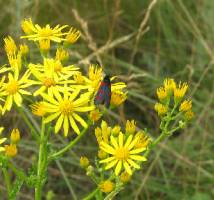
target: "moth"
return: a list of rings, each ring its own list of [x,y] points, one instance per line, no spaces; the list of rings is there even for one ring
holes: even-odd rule
[[[110,106],[111,94],[111,83],[110,78],[107,74],[101,82],[98,90],[95,96],[94,100],[94,104],[97,105],[104,105],[108,108]]]

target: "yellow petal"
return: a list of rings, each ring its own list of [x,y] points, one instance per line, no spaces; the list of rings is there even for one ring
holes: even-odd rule
[[[113,167],[117,164],[118,160],[115,160],[111,162],[106,165],[105,169],[107,170]]]
[[[76,123],[71,115],[69,117],[70,124],[74,131],[79,135],[80,133],[80,131]]]
[[[116,150],[118,148],[118,144],[116,140],[113,136],[110,137],[111,143],[114,147]]]
[[[140,169],[140,166],[132,160],[131,159],[127,159],[127,162],[133,167],[137,169]]]
[[[131,154],[137,154],[146,150],[146,148],[145,147],[141,147],[141,148],[134,149],[128,152]]]
[[[133,141],[132,139],[132,141],[127,148],[129,149],[127,150],[131,150],[137,142],[139,138],[139,137],[136,136],[134,139]]]
[[[56,112],[56,113],[49,115],[46,119],[45,117],[44,123],[47,123],[53,120],[58,117],[61,113],[60,112]]]
[[[119,147],[123,147],[123,137],[124,139],[123,134],[121,131],[119,134]]]
[[[101,141],[101,145],[100,148],[104,151],[110,154],[114,155],[115,153],[115,149],[106,143],[102,142]]]
[[[132,140],[133,136],[133,135],[129,135],[129,137],[128,137],[124,146],[126,149],[130,144]]]
[[[21,106],[22,100],[22,98],[20,94],[18,93],[17,92],[14,96],[14,100],[17,105],[17,106]]]
[[[74,113],[73,112],[73,117],[85,128],[89,127],[88,126],[88,124],[82,119],[84,118],[81,118],[78,114]]]
[[[136,155],[130,155],[130,158],[134,160],[141,161],[146,161],[147,160],[144,156]]]
[[[4,143],[7,139],[8,138],[1,138],[0,140],[0,144]]]
[[[58,133],[62,125],[64,117],[65,116],[61,114],[58,119],[55,126],[55,133]]]
[[[66,137],[68,135],[69,127],[68,116],[65,116],[64,118],[64,122],[63,126],[64,130],[64,136]]]
[[[95,106],[88,106],[84,107],[76,107],[75,106],[74,111],[81,112],[87,112],[95,109]]]
[[[115,157],[111,156],[112,157],[109,157],[100,161],[100,163],[104,163],[113,161],[114,159],[115,161]]]
[[[123,164],[126,171],[129,175],[132,175],[132,171],[128,163],[126,162],[123,163]]]
[[[117,164],[116,168],[115,169],[115,174],[118,175],[119,175],[120,172],[122,167],[122,160],[120,160]]]

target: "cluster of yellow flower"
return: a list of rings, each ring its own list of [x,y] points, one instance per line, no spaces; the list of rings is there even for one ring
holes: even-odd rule
[[[167,114],[171,112],[175,112],[175,114],[182,114],[183,117],[185,121],[187,121],[193,118],[194,114],[192,110],[192,102],[189,98],[189,100],[183,100],[188,88],[188,84],[186,83],[182,83],[176,84],[174,80],[175,79],[165,79],[164,82],[163,86],[159,87],[157,90],[157,95],[160,102],[156,103],[155,106],[155,110],[157,111],[158,115],[162,117],[167,116]]]
[[[115,167],[115,175],[119,175],[123,167],[128,174],[131,175],[134,169],[140,169],[139,163],[142,161],[146,161],[146,158],[141,154],[146,150],[148,145],[151,140],[148,136],[146,136],[145,132],[141,130],[136,132],[136,124],[134,120],[131,121],[127,120],[126,124],[126,128],[124,134],[121,130],[121,127],[117,125],[113,127],[109,127],[105,121],[102,121],[101,126],[95,129],[95,134],[99,147],[98,157],[101,159],[100,162],[105,164],[105,170],[111,169],[111,168]]]
[[[19,142],[20,138],[20,133],[18,129],[13,129],[10,135],[10,144],[2,146],[0,146],[0,153],[4,153],[5,156],[10,157],[14,157],[17,153],[18,149],[17,151],[17,143]],[[2,137],[4,138],[0,138],[0,145],[4,143],[7,139],[6,137]],[[3,129],[3,127],[0,127],[0,136],[1,136]]]
[[[30,53],[29,48],[26,44],[21,44],[18,49],[14,40],[9,36],[4,39],[5,45],[5,50],[10,64],[3,65],[0,69],[0,74],[2,77],[0,81],[0,112],[4,114],[12,109],[13,105],[21,106],[23,99],[28,100],[35,103],[31,106],[33,114],[44,118],[45,123],[55,120],[55,133],[58,133],[62,126],[66,137],[71,127],[78,135],[80,132],[77,122],[83,127],[87,127],[87,123],[81,113],[87,114],[90,111],[94,111],[95,108],[93,100],[99,87],[100,82],[103,78],[103,69],[95,65],[90,65],[88,71],[88,76],[84,76],[77,66],[65,64],[69,61],[69,51],[68,47],[75,42],[80,36],[80,31],[73,28],[67,29],[68,25],[62,26],[58,25],[53,28],[49,25],[42,27],[37,24],[33,24],[32,19],[24,19],[21,24],[25,35],[20,37],[33,41],[39,47],[42,57],[41,62],[36,64],[31,61],[28,63]],[[127,86],[122,82],[112,83],[112,91],[111,106],[119,106],[125,100],[127,95],[122,90]],[[51,43],[57,43],[53,49],[57,46],[56,50],[51,50]],[[115,76],[110,79],[114,82]],[[27,94],[29,97],[25,98]]]

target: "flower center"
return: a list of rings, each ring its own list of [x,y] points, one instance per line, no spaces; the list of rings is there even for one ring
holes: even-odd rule
[[[119,160],[127,160],[129,157],[129,152],[127,148],[122,147],[117,149],[115,154],[115,158]]]
[[[56,85],[56,83],[53,78],[46,78],[43,80],[43,84],[47,87],[49,88],[50,87]]]
[[[62,114],[63,113],[64,115],[68,115],[73,112],[73,103],[72,102],[68,100],[65,100],[61,102],[59,106],[59,108]]]
[[[6,90],[9,94],[10,95],[14,94],[18,91],[19,87],[18,81],[13,80],[7,84],[6,89]]]
[[[53,32],[51,28],[44,27],[46,28],[42,28],[39,33],[41,37],[47,37],[52,36]]]

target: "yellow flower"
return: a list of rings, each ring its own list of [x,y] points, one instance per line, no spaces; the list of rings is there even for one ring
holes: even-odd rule
[[[160,103],[156,103],[154,107],[155,111],[159,113],[157,114],[160,115],[160,116],[166,114],[168,110],[168,108],[164,105]]]
[[[167,90],[163,87],[161,87],[157,89],[157,94],[158,98],[161,102],[165,100],[166,99],[168,94],[167,95]]]
[[[67,61],[69,57],[69,52],[61,48],[57,48],[55,59],[60,61],[63,62]]]
[[[84,84],[85,80],[84,77],[81,72],[78,72],[73,76],[75,83],[80,84]]]
[[[80,159],[80,166],[84,168],[87,168],[89,165],[89,161],[87,157],[83,156],[81,156]]]
[[[107,123],[104,121],[102,121],[101,124],[101,128],[97,127],[95,130],[95,134],[98,144],[99,144],[103,141],[107,142],[108,144],[109,137],[111,134],[111,127],[108,127]]]
[[[65,67],[62,66],[61,62],[53,59],[44,58],[44,64],[36,64],[38,65],[33,64],[29,64],[29,68],[33,76],[37,79],[35,82],[36,85],[40,85],[41,87],[37,90],[34,92],[34,96],[40,95],[44,92],[47,91],[50,96],[53,96],[53,93],[57,90],[63,90],[65,84],[67,84],[73,80],[68,80],[69,77],[76,73],[77,68],[76,68],[72,65]]]
[[[1,136],[3,129],[4,131],[4,127],[0,127],[0,134]]]
[[[132,121],[127,120],[126,125],[126,133],[129,134],[134,134],[136,129],[136,122],[134,120],[130,120]]]
[[[29,47],[25,44],[19,46],[21,55],[24,56],[26,56],[29,52]]]
[[[131,175],[130,175],[126,172],[125,171],[121,173],[120,177],[120,181],[124,183],[126,183],[130,181],[131,177]]]
[[[176,87],[176,83],[175,83],[174,79],[170,79],[168,78],[164,80],[164,89],[166,90],[167,94],[171,94]]]
[[[50,40],[39,40],[39,47],[42,53],[47,53],[49,51],[50,47]]]
[[[184,117],[187,121],[191,120],[194,116],[194,112],[190,110],[186,112],[185,111]]]
[[[45,27],[42,27],[37,24],[35,26],[29,18],[29,20],[25,19],[22,23],[22,25],[23,31],[28,35],[24,36],[21,36],[21,38],[26,38],[30,40],[36,41],[45,40],[50,40],[58,43],[65,40],[63,37],[64,36],[68,34],[69,33],[62,33],[62,30],[69,26],[68,25],[64,25],[60,27],[60,25],[58,25],[53,28],[52,29],[48,23]]]
[[[107,193],[112,192],[115,187],[115,184],[109,180],[105,180],[107,181],[104,181],[99,184],[99,188],[102,192]]]
[[[37,116],[41,117],[45,115],[46,114],[45,105],[44,106],[43,102],[38,102],[36,103],[35,103],[31,105],[32,113]]]
[[[139,155],[139,154],[147,149],[144,147],[139,148],[135,148],[135,146],[138,140],[138,136],[129,135],[126,139],[123,133],[120,132],[118,137],[110,136],[110,143],[107,143],[103,141],[101,142],[100,149],[109,154],[110,155],[109,157],[105,159],[100,161],[100,163],[106,163],[105,170],[115,167],[114,173],[118,176],[120,172],[123,167],[124,167],[126,172],[130,175],[132,174],[132,168],[139,169],[140,169],[140,166],[134,161],[146,161],[146,157]]]
[[[19,52],[15,55],[8,55],[8,58],[10,66],[13,70],[17,68],[19,71],[21,70],[22,66],[21,52]]]
[[[180,113],[181,112],[185,112],[189,110],[191,110],[192,106],[192,101],[190,100],[186,100],[182,102],[179,108]]]
[[[174,89],[174,99],[175,103],[176,103],[180,102],[186,93],[186,92],[188,88],[188,84],[186,83],[180,83],[179,86]]]
[[[85,94],[80,95],[79,99],[77,97],[79,94],[79,90],[77,90],[72,93],[70,93],[66,87],[61,91],[63,94],[63,96],[57,91],[54,92],[54,96],[52,97],[48,95],[43,93],[42,96],[46,102],[43,103],[46,107],[47,114],[50,113],[45,119],[45,123],[47,123],[54,120],[54,119],[58,118],[55,127],[55,133],[58,133],[62,126],[63,126],[64,131],[64,135],[67,136],[69,131],[69,126],[71,126],[74,131],[78,134],[80,134],[80,131],[75,121],[75,120],[81,124],[86,129],[88,125],[85,121],[77,112],[86,112],[90,111],[94,109],[94,106],[89,106],[86,104],[90,101],[89,96],[90,95]]]
[[[34,26],[32,22],[31,18],[27,19],[22,20],[21,25],[22,28],[25,34],[29,35],[34,33]]]
[[[76,29],[72,28],[71,28],[67,35],[65,39],[66,43],[71,44],[75,43],[78,39],[80,36],[80,31]]]
[[[15,144],[11,144],[9,145],[5,145],[5,155],[9,157],[13,157],[16,156],[18,151],[16,145]]]
[[[111,132],[114,137],[115,135],[115,137],[119,135],[121,128],[121,127],[117,125],[115,126],[114,127]]]
[[[136,135],[138,136],[138,140],[135,145],[136,148],[140,148],[143,147],[147,148],[150,142],[151,142],[151,138],[150,138],[147,136],[146,135],[143,131],[139,131]]]
[[[90,120],[94,122],[98,121],[101,117],[102,115],[98,109],[94,110],[92,110],[89,115]]]
[[[15,143],[19,142],[20,138],[20,133],[18,129],[13,129],[11,133],[10,139],[11,139],[12,144],[17,144]]]
[[[111,99],[110,104],[113,106],[118,106],[122,104],[127,98],[127,93],[121,92],[123,91],[117,90],[119,91],[115,91],[111,93]]]
[[[1,101],[4,102],[5,101],[4,96],[5,98],[6,94],[4,87],[5,76],[3,76],[0,81],[0,103]],[[1,108],[1,105],[0,107]],[[1,109],[0,110],[1,112]]]
[[[4,47],[7,54],[8,55],[15,55],[17,50],[17,47],[13,39],[11,39],[13,38],[9,36],[6,38],[4,38],[4,43],[5,43]]]
[[[101,150],[99,150],[98,153],[98,158],[103,159],[107,157],[109,155],[107,153]]]
[[[11,108],[13,104],[13,102],[15,102],[17,106],[21,106],[22,102],[22,95],[31,95],[31,93],[25,90],[28,87],[32,85],[32,81],[30,79],[29,81],[30,72],[31,71],[27,70],[20,79],[19,76],[19,70],[16,68],[14,72],[14,74],[10,73],[8,75],[8,82],[6,83],[4,83],[4,89],[6,97],[6,100],[4,106],[2,110],[3,114],[7,110],[9,111]]]

